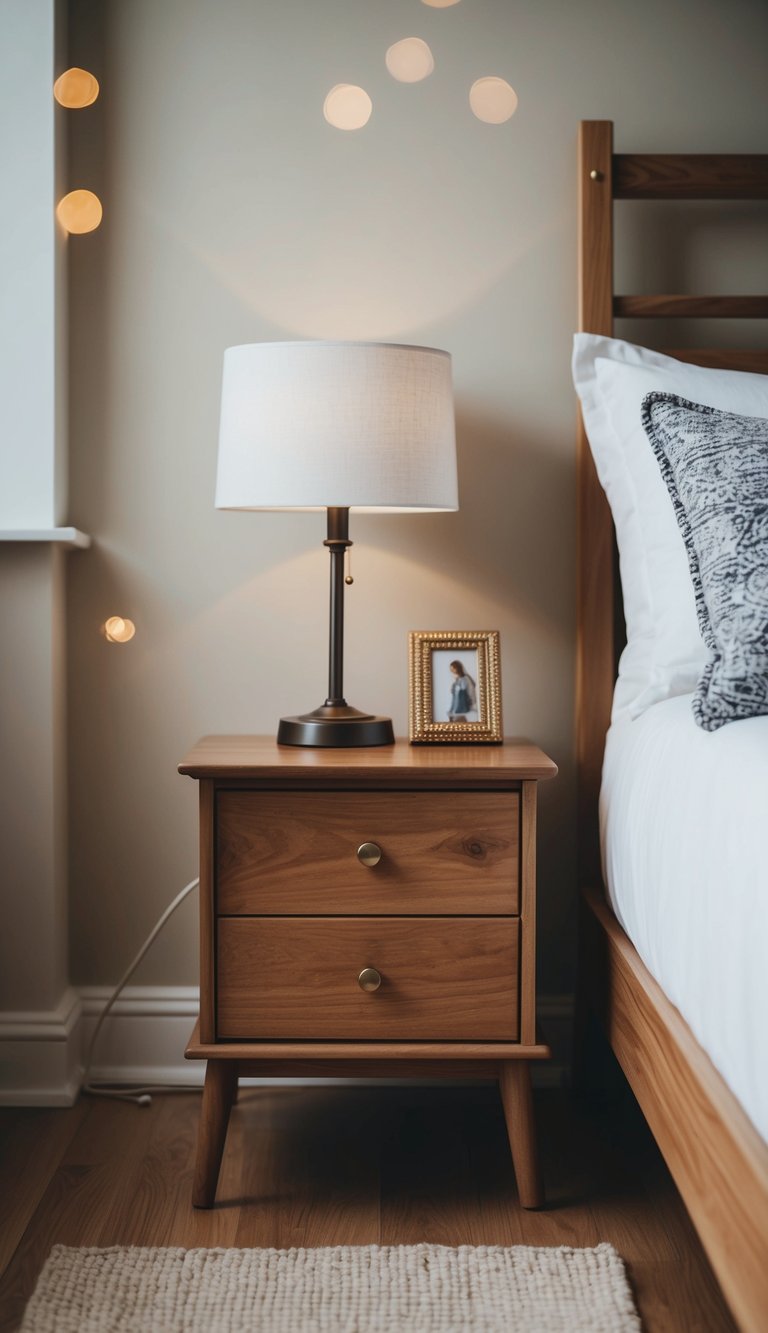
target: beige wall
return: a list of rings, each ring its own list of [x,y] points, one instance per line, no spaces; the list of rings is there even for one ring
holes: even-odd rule
[[[222,351],[234,342],[301,337],[378,338],[438,345],[453,352],[459,433],[461,512],[455,516],[353,517],[355,583],[348,602],[347,693],[352,702],[391,713],[401,734],[407,719],[406,635],[410,628],[487,627],[502,631],[505,723],[508,734],[528,733],[558,759],[562,776],[541,793],[541,985],[556,992],[571,985],[574,917],[574,795],[572,741],[575,409],[567,362],[576,315],[575,138],[579,118],[613,118],[618,149],[766,151],[768,9],[760,0],[468,0],[443,11],[406,0],[77,0],[71,6],[70,60],[93,69],[103,82],[100,102],[71,118],[71,184],[96,187],[105,202],[102,229],[71,244],[71,516],[98,544],[69,568],[72,967],[79,984],[112,981],[167,901],[196,871],[196,791],[174,768],[187,746],[206,731],[273,731],[279,715],[319,704],[325,690],[326,572],[321,515],[216,513],[213,496]],[[147,982],[182,984],[196,980],[195,913],[191,903],[158,943],[141,976]],[[507,77],[520,95],[519,111],[507,126],[482,126],[466,105],[471,80],[489,72]],[[359,134],[337,133],[321,117],[324,93],[340,81],[361,82],[374,98],[374,117]],[[435,75],[416,87],[393,83],[382,64],[386,46],[408,34],[427,38],[436,57]],[[98,625],[113,612],[134,618],[137,636],[126,648],[106,645]],[[747,280],[756,272],[755,214],[744,210],[739,262]],[[649,213],[640,276],[661,265],[658,224]],[[718,240],[712,223],[701,247]]]

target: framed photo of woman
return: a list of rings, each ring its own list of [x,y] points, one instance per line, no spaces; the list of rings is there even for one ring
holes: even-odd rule
[[[500,645],[499,631],[412,631],[409,636],[409,737],[412,744],[437,743],[501,744],[503,737],[501,708]]]

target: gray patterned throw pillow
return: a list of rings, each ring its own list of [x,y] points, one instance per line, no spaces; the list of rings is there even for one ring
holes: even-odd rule
[[[642,404],[642,421],[666,483],[685,544],[694,587],[700,630],[713,655],[698,682],[693,701],[694,719],[704,729],[712,732],[726,723],[768,713],[768,420],[734,414],[699,405],[671,394],[658,392],[647,395]]]

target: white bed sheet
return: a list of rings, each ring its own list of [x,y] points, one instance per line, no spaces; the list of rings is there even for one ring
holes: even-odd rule
[[[658,702],[637,719],[621,718],[610,730],[606,746],[601,797],[601,830],[604,872],[614,911],[647,967],[681,1013],[763,1137],[768,1139],[768,716],[730,724],[713,733],[704,732],[693,723],[689,694]]]

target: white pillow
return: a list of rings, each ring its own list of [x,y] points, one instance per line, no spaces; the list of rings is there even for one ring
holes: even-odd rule
[[[626,713],[635,718],[659,700],[693,691],[709,655],[700,633],[686,552],[670,498],[641,422],[641,403],[647,392],[669,392],[699,404],[748,416],[768,416],[768,376],[703,368],[615,339],[583,333],[575,335],[572,370],[598,475],[609,501],[616,530],[628,641],[621,658],[612,711],[613,720]]]

